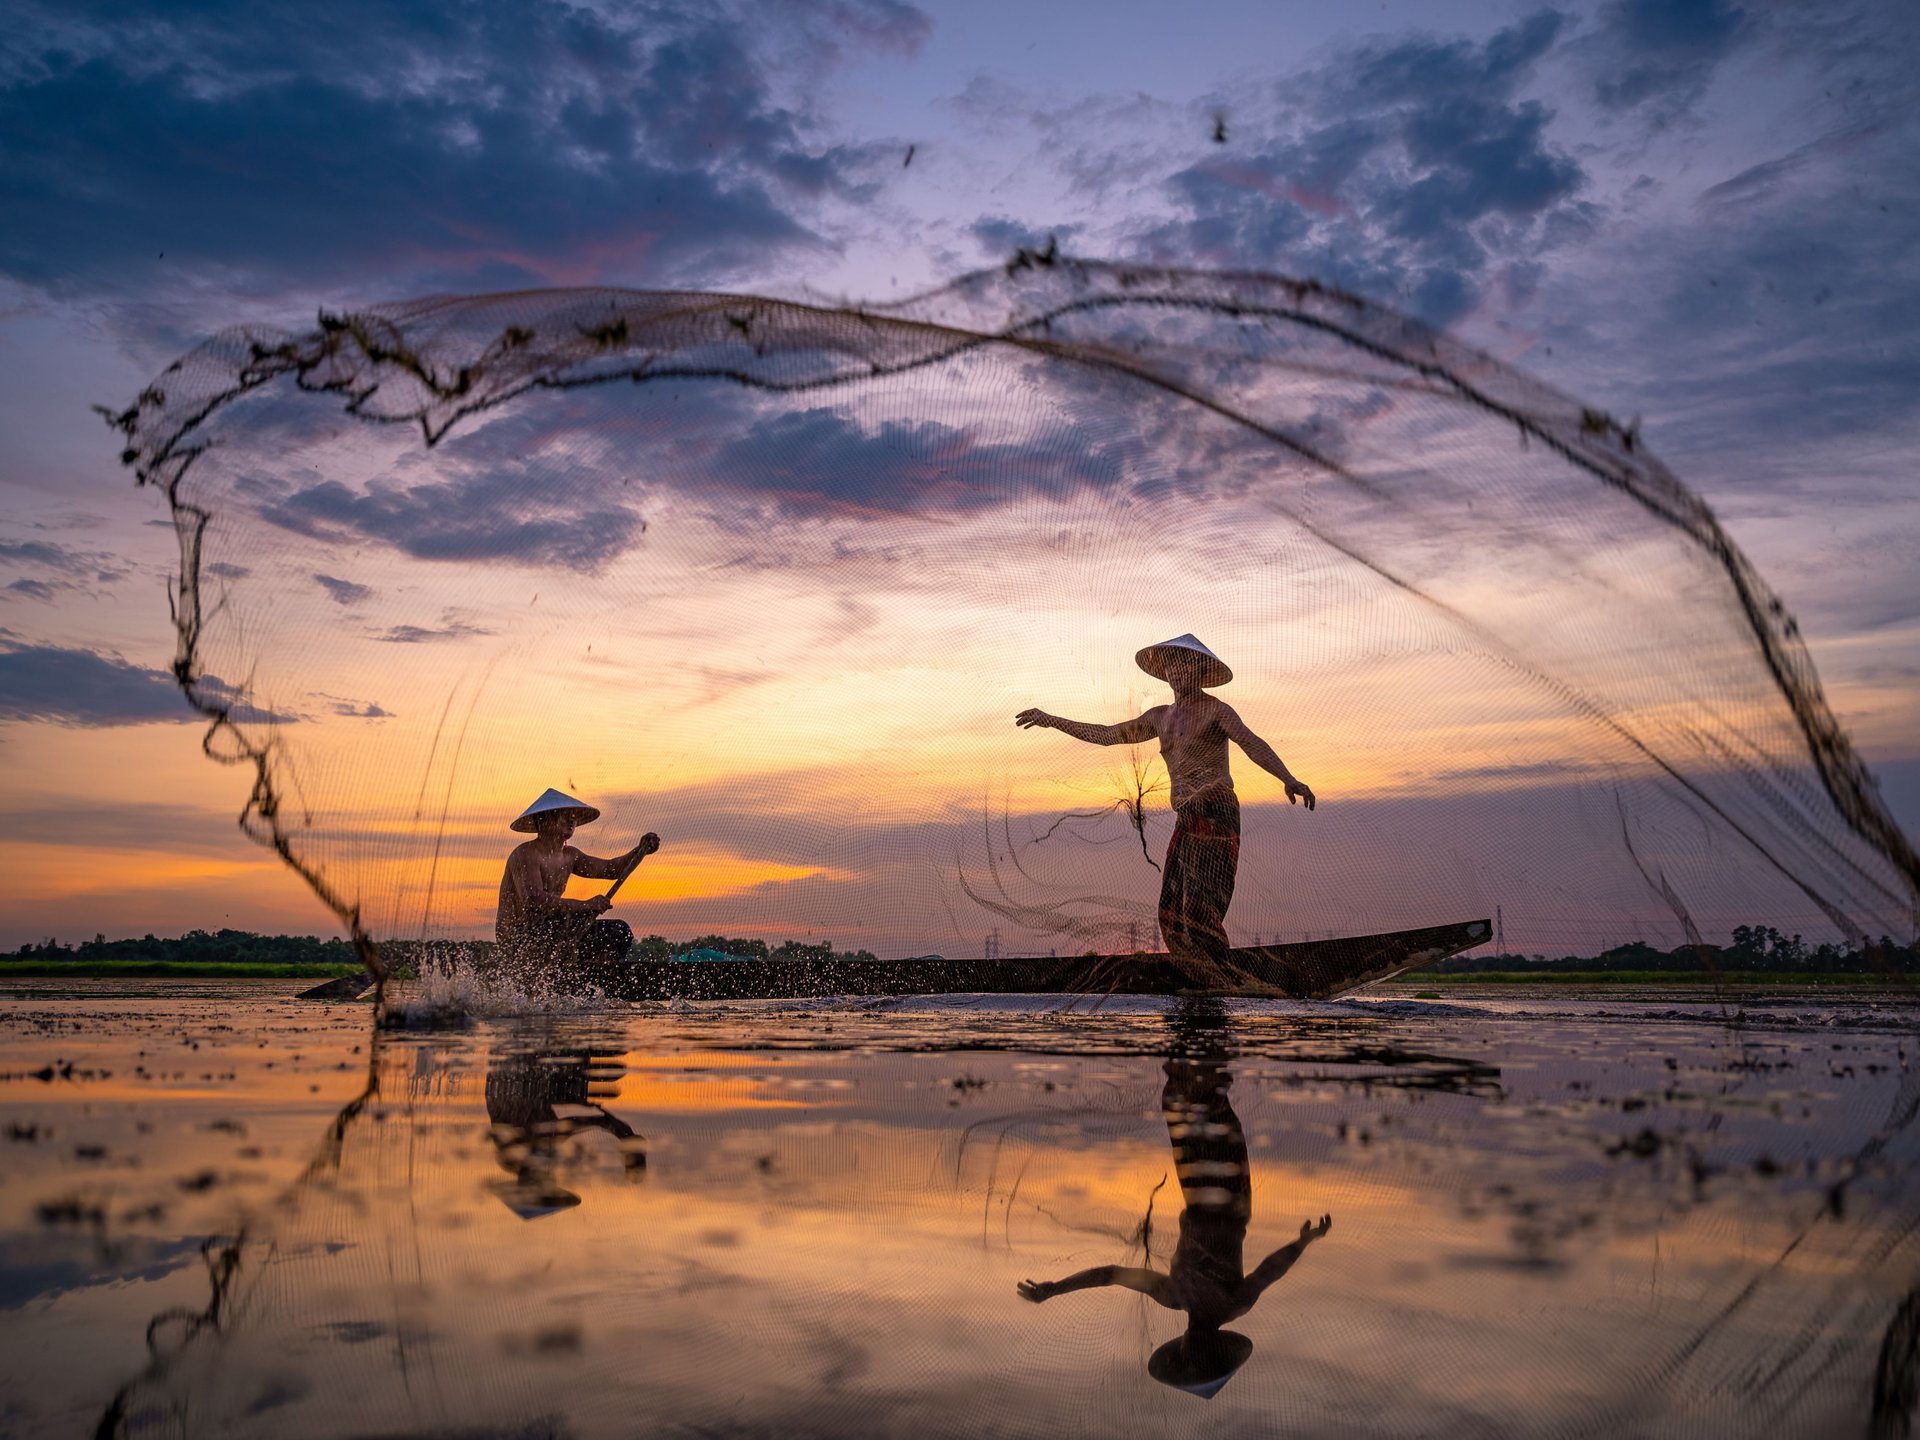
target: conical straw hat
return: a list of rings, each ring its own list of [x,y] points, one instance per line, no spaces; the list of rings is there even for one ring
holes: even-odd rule
[[[521,1220],[536,1220],[582,1204],[580,1196],[557,1185],[501,1180],[486,1187]]]
[[[1166,663],[1173,655],[1182,653],[1200,656],[1207,662],[1200,681],[1203,688],[1225,685],[1233,679],[1232,670],[1191,633],[1141,649],[1136,656],[1136,662],[1142,670],[1158,679],[1166,680]]]
[[[561,812],[575,813],[577,824],[590,823],[601,816],[599,810],[555,789],[549,788],[512,822],[510,828],[517,832],[530,833],[537,832],[539,816]]]

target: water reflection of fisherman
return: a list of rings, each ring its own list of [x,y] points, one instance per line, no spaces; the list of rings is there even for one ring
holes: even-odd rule
[[[529,1051],[496,1053],[490,1061],[484,1088],[496,1160],[512,1178],[490,1187],[522,1219],[537,1218],[581,1203],[580,1196],[559,1183],[560,1144],[584,1130],[599,1129],[611,1134],[619,1145],[623,1168],[631,1175],[645,1170],[644,1140],[631,1126],[590,1098],[590,1069],[615,1057],[585,1052],[558,1053]],[[557,1107],[564,1105],[593,1113],[561,1115]]]
[[[570,876],[618,881],[661,846],[658,835],[649,833],[627,853],[607,859],[587,855],[567,843],[578,826],[597,820],[600,810],[550,788],[511,823],[510,829],[536,837],[518,846],[509,857],[500,886],[496,923],[497,959],[507,969],[538,973],[592,968],[622,959],[633,945],[633,933],[625,921],[600,919],[611,904],[605,896],[569,900],[564,893]]]
[[[1244,1269],[1243,1247],[1251,1212],[1250,1164],[1244,1132],[1227,1096],[1231,1081],[1223,1053],[1176,1053],[1166,1061],[1162,1104],[1184,1203],[1175,1251],[1165,1274],[1148,1266],[1099,1266],[1050,1282],[1022,1281],[1018,1294],[1035,1304],[1078,1289],[1119,1286],[1135,1290],[1164,1307],[1187,1313],[1187,1329],[1152,1353],[1147,1368],[1154,1379],[1210,1399],[1250,1355],[1252,1340],[1223,1326],[1250,1311],[1266,1289],[1286,1274],[1312,1243],[1330,1231],[1331,1216],[1302,1224],[1297,1238],[1264,1258],[1249,1275]]]

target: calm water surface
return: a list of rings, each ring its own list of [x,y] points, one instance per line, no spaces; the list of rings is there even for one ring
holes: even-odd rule
[[[1909,1011],[1861,1001],[1790,1003],[1735,1017],[1712,1004],[1512,1000],[1177,1009],[1158,1003],[819,1002],[484,1017],[453,1030],[374,1033],[364,1008],[293,1003],[273,984],[16,990],[0,1014],[0,1434],[364,1436],[1291,1435],[1897,1435],[1910,1407],[1920,1311],[1920,1206]]]

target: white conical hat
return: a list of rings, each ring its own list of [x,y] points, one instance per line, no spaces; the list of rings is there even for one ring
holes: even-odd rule
[[[518,1181],[500,1180],[486,1187],[521,1220],[539,1219],[581,1205],[581,1196],[553,1184],[541,1185]]]
[[[1167,660],[1175,653],[1186,653],[1203,657],[1208,664],[1203,671],[1200,683],[1204,688],[1224,685],[1233,679],[1232,670],[1190,632],[1142,649],[1136,654],[1136,662],[1142,670],[1158,679],[1166,680],[1165,668]]]
[[[536,832],[538,816],[559,812],[575,812],[578,824],[589,823],[599,818],[601,811],[555,789],[549,788],[512,822],[510,828],[516,832],[531,833]]]
[[[1254,1348],[1251,1339],[1237,1332],[1221,1330],[1209,1334],[1179,1336],[1158,1347],[1148,1359],[1149,1375],[1160,1382],[1205,1399],[1212,1399],[1245,1362]]]

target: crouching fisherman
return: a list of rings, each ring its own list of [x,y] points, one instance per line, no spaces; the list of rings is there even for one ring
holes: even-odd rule
[[[569,877],[620,881],[661,844],[658,836],[650,833],[623,855],[604,859],[586,854],[568,844],[576,828],[599,818],[600,810],[550,788],[512,822],[510,829],[535,836],[515,849],[509,857],[500,887],[496,923],[497,965],[522,976],[586,976],[625,957],[633,942],[632,930],[624,921],[601,918],[612,903],[605,895],[581,899],[565,898]]]

